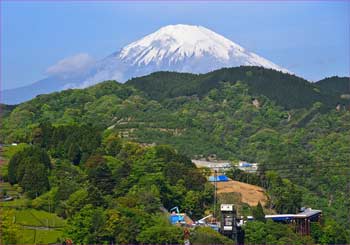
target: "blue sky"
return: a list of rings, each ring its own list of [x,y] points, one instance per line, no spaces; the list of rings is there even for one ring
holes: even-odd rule
[[[45,77],[49,68],[64,58],[81,53],[87,53],[95,59],[100,59],[118,50],[125,45],[168,24],[191,24],[204,26],[228,38],[242,46],[307,79],[315,81],[331,75],[349,76],[350,56],[349,44],[350,2],[342,1],[279,2],[275,1],[257,2],[250,1],[246,2],[233,1],[214,2],[90,2],[79,1],[75,2],[43,2],[1,1],[1,73],[2,89],[14,88],[32,83]]]

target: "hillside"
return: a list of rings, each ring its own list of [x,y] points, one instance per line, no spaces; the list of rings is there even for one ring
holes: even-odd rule
[[[331,77],[323,79],[315,83],[317,86],[321,88],[321,90],[325,93],[334,93],[340,96],[343,95],[349,95],[345,98],[350,99],[350,78],[348,77],[341,77],[333,76],[335,77]]]
[[[14,110],[16,106],[12,105],[0,104],[0,118],[8,116],[12,110]]]
[[[183,156],[203,158],[215,154],[218,159],[243,160],[260,163],[260,171],[248,178],[243,173],[229,172],[231,178],[264,187],[270,197],[266,205],[278,212],[294,212],[303,205],[324,210],[325,219],[336,219],[341,227],[349,227],[349,221],[346,207],[350,207],[347,184],[349,176],[350,112],[346,110],[335,111],[335,106],[340,97],[335,93],[323,93],[321,88],[295,76],[257,67],[240,67],[220,70],[202,75],[162,72],[130,80],[125,85],[112,81],[107,81],[85,89],[73,89],[51,94],[38,96],[34,99],[7,110],[2,119],[1,130],[1,143],[23,142],[39,146],[47,151],[58,163],[63,159],[86,171],[88,158],[98,153],[105,156],[113,174],[129,173],[133,171],[126,182],[118,183],[115,195],[119,197],[127,194],[122,191],[131,189],[129,198],[135,198],[133,186],[148,183],[162,184],[161,202],[167,209],[176,204],[177,195],[190,204],[184,208],[192,213],[194,203],[200,202],[200,198],[207,198],[197,193],[203,190],[203,183],[191,183],[193,166],[187,166],[188,162]],[[157,147],[162,144],[171,145],[174,149],[170,155],[175,158],[159,158],[153,154],[159,150],[159,154],[170,151]],[[195,201],[181,191],[182,185],[190,191],[197,192]],[[187,175],[180,183],[171,173],[175,168],[179,171],[178,176]],[[168,185],[175,185],[171,198],[164,194]],[[124,141],[136,142],[152,148],[137,147]],[[194,210],[193,215],[199,218],[205,210]],[[141,177],[148,168],[157,172]],[[74,167],[71,172],[78,175],[79,171]],[[88,213],[92,210],[91,206],[83,211]],[[95,159],[89,160],[93,169]],[[113,141],[106,140],[112,135]],[[164,174],[170,178],[165,181]],[[158,182],[158,178],[167,182]],[[153,194],[158,195],[156,189]]]
[[[319,87],[299,77],[269,69],[258,67],[238,67],[234,68],[225,68],[205,74],[201,75],[184,74],[171,72],[159,72],[146,76],[129,80],[126,84],[131,85],[143,91],[151,98],[159,101],[166,98],[172,98],[180,96],[188,96],[197,95],[201,97],[207,94],[211,89],[218,88],[222,81],[233,83],[240,81],[248,85],[250,93],[254,96],[263,95],[274,101],[279,105],[288,109],[305,108],[310,108],[316,102],[321,102],[326,108],[333,108],[340,100],[348,104],[350,101],[343,101],[338,95],[324,91],[320,91]]]

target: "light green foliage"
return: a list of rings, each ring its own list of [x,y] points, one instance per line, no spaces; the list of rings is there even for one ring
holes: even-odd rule
[[[343,227],[349,227],[348,211],[350,207],[348,195],[350,128],[350,113],[344,110],[338,112],[333,109],[337,102],[349,104],[338,96],[345,93],[344,80],[336,78],[327,79],[320,84],[311,84],[298,77],[257,67],[240,67],[220,70],[201,75],[161,72],[130,80],[124,85],[109,81],[81,90],[69,90],[48,95],[43,95],[14,107],[5,107],[0,134],[1,141],[6,143],[19,142],[31,143],[48,151],[54,167],[44,175],[43,169],[29,157],[15,157],[8,169],[8,178],[12,184],[19,183],[31,197],[40,196],[32,203],[35,207],[48,210],[48,200],[54,202],[54,211],[62,217],[69,218],[76,216],[83,207],[90,204],[96,209],[113,210],[114,214],[104,213],[106,221],[111,214],[111,227],[120,223],[113,233],[110,227],[100,231],[98,242],[137,243],[136,236],[145,228],[150,216],[160,216],[160,207],[170,208],[177,205],[194,219],[202,217],[205,210],[211,208],[213,190],[201,172],[195,169],[189,158],[199,158],[214,154],[221,159],[234,159],[260,163],[260,171],[256,174],[248,174],[235,170],[231,174],[235,179],[266,187],[270,198],[268,205],[278,212],[297,212],[302,205],[323,210],[324,218],[334,217],[340,223],[335,232],[329,226],[321,227],[324,241],[334,241],[332,233],[342,234]],[[293,235],[285,230],[287,236],[274,235],[263,238],[270,243],[292,243]],[[157,143],[157,147],[142,147],[134,142]],[[140,232],[132,234],[127,230],[129,226]],[[29,168],[16,168],[20,161]],[[50,186],[53,190],[40,197]],[[258,99],[259,106],[253,105],[253,99]],[[326,85],[328,80],[336,83]],[[11,202],[17,205],[20,201]]]
[[[179,244],[183,243],[183,232],[182,228],[174,226],[172,226],[169,224],[165,226],[163,225],[159,225],[151,226],[142,231],[137,237],[137,241],[143,244]]]
[[[265,238],[267,234],[266,227],[266,226],[263,222],[259,221],[255,221],[257,222],[252,222],[246,223],[244,230],[245,232],[245,242],[249,243],[250,244],[263,244],[266,242]]]
[[[21,225],[28,226],[48,227],[59,228],[65,226],[65,220],[62,219],[55,214],[54,213],[50,213],[33,209],[25,209],[21,210],[17,210],[15,213],[15,217],[16,223]]]
[[[160,146],[145,148],[133,143],[121,142],[121,151],[115,156],[92,155],[83,166],[88,175],[88,185],[87,190],[81,189],[71,194],[68,200],[61,202],[61,206],[69,220],[69,226],[66,230],[65,235],[72,238],[74,242],[95,242],[134,243],[140,241],[167,242],[177,242],[181,240],[178,234],[182,234],[180,229],[171,226],[168,222],[161,221],[156,218],[164,216],[161,212],[162,207],[169,209],[174,206],[182,204],[181,209],[194,218],[202,216],[206,206],[210,203],[213,189],[203,184],[207,181],[194,166],[189,159],[177,153],[170,146]],[[102,211],[101,215],[103,222],[98,229],[90,234],[94,235],[87,235],[87,231],[91,231],[91,214],[97,209]],[[100,191],[98,183],[91,185],[96,181],[103,181],[109,184],[109,180],[116,180],[116,185],[109,188],[109,193]],[[111,175],[95,175],[102,164],[109,169]],[[170,173],[175,175],[170,178],[166,177]],[[169,163],[174,163],[178,168],[174,167]],[[107,203],[110,208],[106,209]],[[173,167],[168,169],[168,165]],[[173,180],[176,184],[172,185]]]
[[[63,231],[59,229],[55,229],[57,230],[36,230],[35,234],[36,235],[31,237],[35,237],[35,243],[42,244],[48,244],[57,243],[57,242],[62,240]],[[33,241],[29,242],[32,243],[33,243]]]
[[[120,138],[118,136],[114,135],[110,135],[105,139],[103,141],[103,145],[105,146],[106,152],[108,155],[115,156],[119,153],[122,147],[122,142]]]
[[[33,209],[23,209],[23,206],[21,210],[7,209],[1,209],[2,219],[1,231],[2,235],[0,240],[2,244],[19,244],[50,243],[54,243],[61,239],[62,234],[61,227],[65,226],[65,221],[58,217],[54,214],[42,211],[38,211]],[[46,228],[50,227],[50,229]]]
[[[56,203],[55,198],[57,195],[58,188],[56,187],[54,188],[42,195],[36,198],[32,201],[32,207],[36,209],[40,209],[50,212],[56,211],[55,210]]]
[[[191,244],[233,244],[232,240],[220,234],[209,227],[199,227],[195,229],[195,230],[191,232],[190,236],[190,240]]]
[[[302,202],[302,191],[288,179],[283,179],[274,172],[267,172],[266,176],[268,184],[268,191],[271,197],[270,202],[270,206],[277,210],[277,212],[282,213],[296,213],[298,212]]]
[[[89,204],[84,207],[77,213],[73,217],[68,220],[68,224],[65,230],[65,237],[71,239],[75,243],[79,243],[90,244],[99,242],[99,232],[101,228],[105,221],[105,217],[103,211],[99,208],[95,208]]]
[[[186,194],[186,195],[183,202],[183,207],[184,211],[190,214],[191,216],[196,217],[200,217],[201,213],[202,215],[202,210],[199,208],[197,208],[198,203],[200,203],[202,198],[202,197],[201,193],[194,191],[188,191]]]
[[[297,244],[314,243],[312,239],[309,237],[300,236],[300,235],[293,232],[293,227],[283,224],[276,223],[270,220],[265,223],[260,221],[253,221],[247,222],[244,228],[245,232],[245,242],[249,244]]]
[[[350,239],[349,238],[349,232],[347,232],[344,228],[339,225],[337,221],[333,220],[329,220],[324,226],[321,231],[319,235],[315,234],[315,239],[318,243],[325,244],[345,244],[349,243]]]
[[[1,227],[1,236],[0,238],[1,244],[14,244],[18,242],[19,242],[20,236],[21,236],[19,226],[13,222],[14,211],[12,210],[6,210],[2,209],[1,212],[0,229]]]
[[[0,147],[2,148],[1,156],[2,156],[0,167],[0,176],[3,180],[8,181],[8,160],[11,159],[14,154],[22,150],[27,147],[27,144],[23,143],[21,143],[17,145],[8,145]]]
[[[80,189],[70,195],[68,200],[62,204],[65,211],[65,216],[71,217],[69,216],[71,216],[84,207],[88,202],[88,194],[87,190],[83,189]]]
[[[14,146],[12,145],[4,146],[2,148],[2,157],[8,159],[12,158],[13,155],[18,152],[23,150],[29,145],[25,143],[20,143]]]

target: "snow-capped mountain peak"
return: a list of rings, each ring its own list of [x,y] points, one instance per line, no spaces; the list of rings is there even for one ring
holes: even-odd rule
[[[194,57],[198,58],[209,54],[216,58],[229,61],[230,53],[234,52],[238,55],[244,51],[243,48],[224,37],[204,27],[178,24],[180,25],[170,25],[163,27],[157,31],[145,37],[130,44],[123,48],[120,54],[120,59],[127,61],[133,60],[133,64],[142,65],[147,65],[152,62],[159,63],[163,60],[168,58],[171,63],[176,63],[188,57]]]

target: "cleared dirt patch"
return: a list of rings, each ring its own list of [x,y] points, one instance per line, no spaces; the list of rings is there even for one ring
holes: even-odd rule
[[[218,194],[223,193],[228,193],[232,192],[239,193],[241,196],[241,202],[246,203],[251,206],[255,206],[257,205],[259,201],[263,206],[266,204],[267,200],[266,194],[264,189],[260,187],[232,180],[228,180],[230,181],[222,182],[217,182],[217,192]]]

